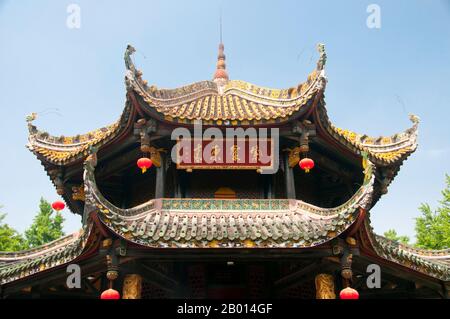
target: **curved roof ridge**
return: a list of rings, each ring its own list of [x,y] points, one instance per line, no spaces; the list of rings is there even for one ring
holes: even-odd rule
[[[381,235],[375,234],[374,235],[377,239],[388,243],[397,245],[401,249],[405,250],[414,255],[422,257],[428,259],[449,259],[450,262],[450,248],[437,250],[421,248],[416,247],[393,240]]]
[[[195,82],[175,88],[158,88],[154,85],[149,86],[148,81],[142,79],[143,72],[137,69],[131,57],[137,50],[131,45],[128,45],[125,51],[124,58],[127,72],[126,75],[126,81],[127,87],[129,87],[136,83],[139,84],[140,88],[152,97],[159,99],[168,99],[176,97],[171,95],[183,94],[187,91],[195,90],[202,85],[206,85],[216,93],[218,93],[218,85],[212,80],[204,80]],[[296,88],[300,88],[306,82],[310,82],[311,78],[321,75],[325,78],[324,69],[327,59],[327,57],[324,44],[318,43],[317,48],[319,55],[319,60],[318,58],[316,69],[309,74],[307,81],[298,83],[296,86],[288,88],[274,88],[264,87],[240,80],[229,80],[225,85],[224,92],[235,84],[241,82],[254,87],[263,91],[295,91]],[[156,96],[155,93],[159,93],[160,97]],[[166,97],[163,95],[169,95]]]
[[[83,229],[76,233],[66,236],[48,244],[36,248],[37,252],[15,258],[0,259],[0,284],[4,284],[16,280],[59,266],[74,260],[80,256],[85,251],[97,243],[87,241],[93,233],[94,223],[91,221],[84,225]],[[67,240],[61,245],[51,246],[53,243]]]
[[[98,146],[105,143],[122,131],[131,113],[131,103],[127,102],[124,110],[118,120],[112,124],[89,132],[84,134],[80,134],[73,136],[53,136],[46,132],[37,129],[33,122],[38,116],[34,113],[27,118],[29,132],[27,148],[37,156],[41,156],[46,160],[54,164],[63,164],[71,160],[76,159],[82,156],[87,156],[88,150],[91,146]]]
[[[66,135],[55,136],[51,135],[45,131],[38,130],[34,125],[30,130],[29,138],[34,140],[32,142],[40,143],[59,150],[63,150],[72,148],[76,148],[84,145],[90,143],[97,138],[97,136],[108,131],[112,131],[120,124],[120,119],[112,124],[101,128],[90,131],[88,133],[73,135],[75,136],[64,136]]]
[[[450,281],[450,250],[434,251],[427,251],[432,255],[423,255],[427,250],[414,248],[389,239],[383,236],[374,233],[373,228],[370,223],[370,214],[368,213],[365,218],[364,227],[370,243],[372,247],[379,256],[385,259],[407,267],[430,276],[446,281]],[[438,259],[438,252],[447,254]]]
[[[347,129],[342,129],[334,125],[329,118],[323,100],[321,106],[317,108],[319,121],[321,121],[326,131],[334,138],[354,151],[361,153],[366,152],[372,162],[382,165],[391,165],[402,161],[417,149],[417,145],[418,127],[420,119],[412,113],[409,117],[413,125],[409,128],[402,132],[394,134],[390,136],[371,137],[366,134],[357,133]]]
[[[180,97],[178,95],[183,93],[187,95],[191,94],[195,94],[197,91],[202,90],[207,91],[212,94],[214,93],[218,93],[217,84],[210,80],[202,80],[191,83],[175,88],[158,88],[153,85],[147,88],[147,93],[153,97],[157,100],[175,100]]]
[[[267,89],[242,81],[227,81],[219,91],[217,84],[212,81],[201,81],[176,89],[158,89],[154,86],[148,86],[148,82],[142,79],[142,72],[136,69],[130,56],[136,51],[132,46],[128,46],[125,53],[125,64],[127,69],[125,81],[128,90],[132,90],[142,97],[146,104],[143,108],[154,109],[170,121],[176,118],[183,120],[193,120],[198,119],[200,114],[199,109],[206,105],[213,109],[207,118],[200,117],[206,120],[216,120],[220,126],[222,121],[238,119],[242,121],[254,120],[262,112],[268,111],[269,116],[259,116],[264,120],[275,120],[280,119],[287,120],[287,116],[291,115],[307,104],[315,94],[324,88],[326,80],[325,74],[323,69],[325,53],[319,50],[321,53],[317,68],[308,76],[307,80],[295,88],[285,89]],[[229,112],[220,112],[215,109],[221,107],[222,103],[208,104],[214,100],[226,100],[226,108]],[[239,117],[241,104],[243,107],[244,115]],[[185,105],[193,103],[192,108]]]
[[[11,252],[6,252],[0,251],[0,262],[10,262],[17,261],[23,259],[27,259],[43,254],[47,251],[61,247],[66,245],[79,237],[81,233],[81,230],[76,232],[62,237],[40,246],[31,248],[29,249]]]

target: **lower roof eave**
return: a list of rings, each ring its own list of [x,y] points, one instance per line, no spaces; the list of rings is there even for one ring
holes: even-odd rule
[[[424,280],[428,282],[438,283],[442,289],[442,284],[450,282],[450,265],[439,261],[433,257],[437,255],[450,261],[450,251],[433,251],[421,250],[421,253],[417,253],[416,249],[374,234],[370,225],[370,216],[368,215],[358,233],[358,238],[360,242],[360,247],[361,255],[377,261],[391,269],[401,269],[402,272],[398,274],[410,279]]]

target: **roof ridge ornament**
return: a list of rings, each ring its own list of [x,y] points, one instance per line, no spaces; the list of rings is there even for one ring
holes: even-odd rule
[[[38,114],[35,112],[33,112],[26,116],[26,120],[30,136],[31,135],[33,135],[37,133],[38,131],[35,125],[33,125],[33,123],[37,118]]]
[[[320,54],[316,69],[320,74],[319,75],[319,79],[318,86],[319,90],[324,90],[326,86],[327,80],[327,78],[325,72],[325,67],[324,69],[327,59],[327,55],[325,49],[325,45],[322,43],[318,43],[317,46],[317,50]]]
[[[26,122],[29,123],[33,122],[35,119],[36,121],[36,119],[38,115],[36,112],[34,112],[30,113],[30,114],[26,116]]]
[[[134,64],[131,57],[135,52],[137,52],[135,48],[131,45],[127,45],[127,47],[125,51],[124,58],[126,68],[125,79],[125,83],[127,91],[132,90],[135,85],[141,86],[143,90],[148,90],[148,85],[147,81],[142,79],[142,71],[137,69]]]
[[[327,55],[325,49],[325,44],[321,43],[318,43],[317,45],[317,49],[320,55],[319,59],[317,63],[317,70],[321,71],[324,70],[325,65],[327,60]]]
[[[229,77],[227,72],[226,69],[226,62],[225,64],[226,57],[224,53],[224,46],[222,42],[222,40],[219,45],[218,60],[216,66],[216,72],[215,70],[213,81],[218,85],[218,89],[220,94],[223,94],[224,88],[224,87],[227,83],[229,81]]]
[[[411,114],[408,115],[410,120],[414,125],[418,125],[420,121],[420,118],[416,115],[411,113]]]
[[[125,51],[124,58],[127,71],[128,70],[136,71],[135,70],[135,68],[130,56],[136,52],[136,50],[132,45],[128,44],[126,49]]]

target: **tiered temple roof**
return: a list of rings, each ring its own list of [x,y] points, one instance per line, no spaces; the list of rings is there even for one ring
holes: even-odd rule
[[[372,137],[365,134],[360,134],[334,126],[328,118],[323,97],[327,80],[324,69],[325,54],[322,50],[317,69],[313,70],[305,82],[288,89],[273,89],[260,87],[243,81],[228,80],[220,92],[216,81],[202,81],[176,89],[158,89],[154,86],[148,86],[147,81],[142,79],[142,72],[135,67],[130,57],[134,49],[128,46],[125,56],[127,71],[125,80],[128,91],[136,95],[127,94],[126,108],[120,119],[113,124],[86,134],[70,137],[56,137],[40,131],[29,122],[30,135],[28,147],[43,161],[59,165],[67,165],[87,156],[89,146],[100,146],[117,137],[125,127],[133,124],[130,120],[136,105],[131,102],[136,96],[142,98],[141,111],[148,112],[160,120],[181,124],[191,124],[196,120],[201,120],[204,125],[212,125],[220,127],[271,125],[280,124],[290,121],[311,110],[313,104],[320,124],[338,143],[356,153],[367,152],[374,163],[381,165],[397,165],[417,148],[416,138],[419,119],[415,115],[410,116],[413,126],[405,131],[391,136]]]
[[[306,81],[293,88],[285,89],[263,88],[243,81],[229,80],[225,67],[222,45],[217,70],[213,81],[202,81],[176,89],[160,89],[148,85],[131,59],[134,49],[129,45],[125,53],[127,100],[123,113],[116,123],[86,134],[69,137],[55,137],[38,130],[32,123],[36,116],[28,118],[29,133],[29,148],[43,164],[47,172],[64,167],[84,171],[85,221],[83,230],[32,250],[14,253],[0,253],[0,283],[4,284],[36,275],[89,256],[100,244],[100,240],[108,234],[113,234],[137,247],[158,248],[248,249],[259,248],[305,249],[326,247],[334,239],[343,234],[354,233],[361,242],[361,250],[380,260],[405,267],[421,275],[446,282],[450,280],[450,250],[430,251],[417,249],[391,241],[372,232],[368,211],[380,195],[379,185],[387,186],[397,173],[402,163],[417,147],[418,118],[411,115],[412,127],[401,133],[386,137],[373,137],[338,128],[329,121],[324,100],[324,92],[327,81],[325,74],[326,55],[323,46],[319,46],[320,57],[316,69],[311,72]],[[177,199],[157,198],[135,207],[127,209],[119,208],[107,200],[98,188],[95,177],[96,153],[132,134],[133,126],[137,119],[145,115],[167,125],[192,125],[195,120],[202,120],[204,125],[222,127],[245,126],[283,126],[305,116],[313,118],[321,136],[337,149],[364,162],[364,182],[351,198],[343,204],[333,208],[321,208],[296,199]],[[49,173],[54,183],[56,176]]]

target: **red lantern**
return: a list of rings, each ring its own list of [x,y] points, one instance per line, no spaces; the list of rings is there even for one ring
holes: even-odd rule
[[[141,158],[137,161],[137,165],[142,171],[142,173],[145,173],[153,164],[152,160],[148,158],[144,157],[142,158]]]
[[[64,209],[65,207],[65,203],[61,201],[56,201],[52,203],[52,208],[57,211],[60,211]]]
[[[340,295],[340,299],[359,299],[359,295],[358,291],[350,287],[348,287],[346,288],[341,290]]]
[[[299,163],[300,168],[306,172],[304,173],[309,173],[309,172],[314,166],[315,165],[313,160],[309,158],[303,158]]]
[[[120,299],[120,295],[118,291],[115,290],[110,288],[102,292],[100,299],[105,300],[115,300]]]

